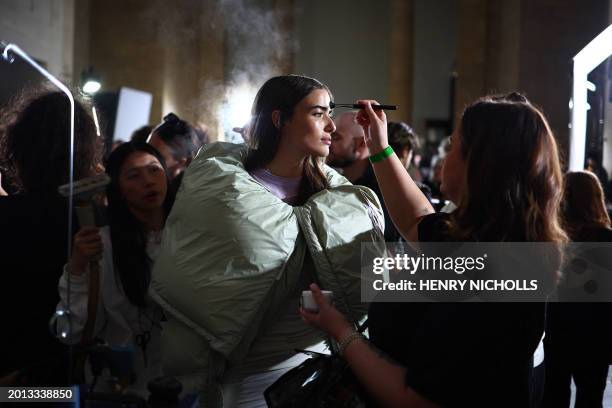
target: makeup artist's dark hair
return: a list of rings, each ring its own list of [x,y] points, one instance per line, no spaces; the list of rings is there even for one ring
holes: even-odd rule
[[[173,113],[169,113],[164,117],[162,122],[151,131],[151,136],[156,135],[168,146],[174,159],[178,161],[186,159],[188,165],[196,154],[198,150],[202,145],[201,137],[193,126]]]
[[[110,176],[111,181],[107,188],[109,222],[115,271],[121,281],[124,292],[132,304],[142,307],[146,306],[146,296],[150,281],[152,261],[146,253],[147,234],[141,222],[133,215],[121,193],[119,181],[121,169],[127,158],[133,153],[142,152],[156,157],[166,172],[165,161],[159,152],[154,147],[146,143],[128,142],[122,144],[115,149],[108,158],[106,172]],[[165,217],[167,217],[174,200],[169,188],[163,204]],[[166,171],[167,186],[169,184],[169,179]]]
[[[3,175],[9,176],[13,192],[35,192],[50,196],[57,194],[57,187],[69,182],[70,107],[69,101],[64,93],[39,87],[26,89],[0,110],[0,163]],[[102,138],[97,136],[96,128],[91,112],[91,106],[75,89],[73,93],[75,101],[74,156],[74,179],[78,180],[95,174],[101,162]]]
[[[560,159],[555,138],[542,112],[519,94],[513,93],[506,96],[497,95],[480,98],[465,109],[460,122],[460,134],[461,152],[466,164],[465,186],[458,210],[453,212],[450,225],[453,238],[460,240],[499,241],[521,241],[567,242],[567,236],[561,226],[560,214],[563,185]]]
[[[252,111],[252,125],[249,131],[249,137],[252,147],[245,162],[245,169],[249,171],[265,166],[275,157],[280,143],[281,131],[286,121],[291,119],[296,105],[314,90],[323,89],[327,91],[332,99],[332,94],[327,86],[315,79],[298,75],[286,75],[271,78],[261,87],[256,96]],[[300,196],[304,199],[317,192],[329,187],[329,183],[321,167],[323,162],[321,158],[311,156],[306,159],[302,183],[300,189]],[[280,111],[280,125],[277,129],[272,119],[272,111]]]

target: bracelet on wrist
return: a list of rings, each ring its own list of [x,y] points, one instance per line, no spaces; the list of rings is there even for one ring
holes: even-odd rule
[[[358,339],[363,338],[362,334],[356,331],[353,331],[347,335],[338,342],[338,351],[340,355],[344,355],[346,348],[354,341]]]
[[[375,163],[383,160],[392,155],[394,152],[393,148],[390,146],[388,146],[380,152],[369,157],[370,162]]]

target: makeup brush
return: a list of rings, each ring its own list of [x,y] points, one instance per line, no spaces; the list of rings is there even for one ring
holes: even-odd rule
[[[338,107],[356,109],[364,109],[366,105],[358,104],[340,104],[332,102],[330,102],[330,108],[333,109]],[[396,110],[398,106],[392,105],[372,105],[373,110]]]

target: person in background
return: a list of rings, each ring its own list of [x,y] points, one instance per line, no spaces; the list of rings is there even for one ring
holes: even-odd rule
[[[130,140],[131,142],[140,143],[146,143],[153,129],[154,128],[150,125],[145,125],[133,131],[132,135],[130,136]]]
[[[160,152],[166,162],[169,178],[170,176],[170,194],[175,197],[182,182],[184,171],[191,162],[204,142],[205,136],[205,132],[199,131],[186,121],[182,120],[175,113],[169,113],[164,117],[162,122],[153,129],[147,140],[147,141]]]
[[[315,283],[310,286],[319,309],[318,314],[301,309],[301,315],[306,322],[323,330],[340,344],[341,353],[365,388],[385,407],[529,407],[533,400],[533,356],[544,331],[545,307],[543,303],[480,304],[476,303],[372,303],[369,312],[369,341],[355,332],[353,327],[323,296]],[[381,157],[373,166],[390,213],[398,228],[407,241],[437,242],[458,241],[521,242],[550,242],[557,256],[567,237],[560,224],[560,210],[563,182],[556,141],[543,114],[525,99],[515,101],[513,94],[506,97],[482,97],[467,107],[455,132],[443,167],[442,190],[459,208],[451,214],[435,213],[429,202],[409,176],[399,159],[389,148],[385,111],[374,111],[369,100],[357,101],[366,106],[357,117],[363,127],[370,150]],[[546,280],[553,283],[560,265],[555,261],[545,265]]]
[[[152,130],[147,141],[160,152],[167,164],[168,172],[171,180],[182,174],[187,167],[191,162],[202,145],[200,137],[193,126],[187,122],[181,119],[175,113],[170,113],[163,117],[163,121]]]
[[[365,142],[363,128],[356,122],[357,114],[356,110],[341,113],[334,118],[336,129],[332,136],[332,142],[329,155],[326,162],[329,166],[339,169],[348,180],[355,185],[363,185],[373,190],[381,201],[385,218],[385,230],[384,234],[386,242],[396,242],[400,240],[400,235],[388,214],[382,195],[371,164],[368,159],[370,152]],[[393,140],[401,155],[402,163],[407,170],[418,141],[407,125],[400,123],[393,123],[390,127],[393,131]],[[429,191],[426,187],[419,185],[425,189],[425,195]]]
[[[431,160],[431,167],[428,178],[425,182],[429,187],[433,198],[437,200],[437,202],[443,205],[448,198],[441,189],[442,177],[442,171],[444,164],[445,157],[449,153],[450,147],[449,137],[445,137],[440,143],[438,147],[438,153]]]
[[[144,397],[147,393],[147,382],[161,375],[160,339],[162,310],[150,300],[147,293],[151,275],[151,268],[160,247],[162,230],[173,201],[168,192],[169,182],[163,158],[150,144],[126,142],[115,149],[108,158],[106,171],[111,179],[107,189],[109,225],[103,227],[85,226],[79,230],[74,239],[74,247],[70,261],[65,267],[58,286],[61,300],[56,308],[65,310],[67,306],[67,280],[71,279],[71,302],[72,320],[71,333],[67,333],[66,342],[79,343],[88,324],[93,328],[87,340],[100,339],[112,347],[134,346],[135,353],[133,357],[136,381],[127,388]],[[99,289],[97,295],[90,293],[89,285],[92,261],[99,264]],[[96,322],[88,322],[88,301],[92,295],[98,298]],[[109,391],[108,384],[109,377],[105,376],[98,391]],[[58,324],[58,332],[67,332],[70,328],[65,324]]]
[[[420,145],[419,139],[410,126],[403,122],[388,122],[388,128],[389,144],[394,150],[398,152],[397,155],[403,165],[408,170],[411,166],[415,152],[419,149]]]
[[[326,160],[326,164],[337,169],[353,184],[367,182],[370,178],[375,182],[373,172],[368,170],[370,166],[367,159],[369,152],[363,138],[363,130],[356,121],[357,111],[347,111],[334,116],[335,130],[332,134],[332,143],[329,149],[329,155]],[[368,172],[372,174],[368,178]]]
[[[418,169],[413,165],[415,156],[420,146],[419,136],[415,134],[413,129],[407,124],[403,122],[389,122],[387,128],[390,146],[396,151],[401,163],[403,164],[413,179],[414,179],[412,171],[418,171]],[[432,194],[430,188],[416,179],[415,182],[427,198],[431,201]]]
[[[63,347],[50,333],[49,320],[59,299],[56,289],[61,270],[67,259],[68,221],[67,201],[58,194],[58,187],[69,182],[70,103],[63,93],[40,88],[25,90],[0,112],[0,161],[4,166],[1,171],[13,182],[10,196],[0,196],[0,256],[3,282],[0,286],[0,307],[4,334],[0,351],[0,380],[3,384],[48,385],[59,384],[66,380],[67,369],[61,359]],[[74,181],[97,174],[101,161],[102,138],[98,138],[89,101],[83,100],[75,90]]]
[[[610,321],[612,314],[612,303],[587,303],[573,302],[565,298],[571,288],[572,271],[570,270],[561,285],[559,292],[559,302],[548,304],[548,310],[545,343],[545,384],[544,407],[569,407],[571,398],[571,383],[573,378],[576,388],[575,408],[594,407],[601,407],[606,385],[608,369],[612,359],[612,325]],[[563,214],[564,226],[573,242],[612,242],[612,232],[610,219],[605,208],[604,193],[597,175],[587,171],[570,172],[565,175],[565,189],[563,205]],[[590,261],[596,263],[598,257],[594,249],[590,249]],[[609,258],[609,252],[602,255],[601,259]]]
[[[608,186],[609,182],[608,172],[603,165],[601,161],[597,159],[595,155],[589,155],[586,160],[585,169],[596,175],[604,189],[604,193],[607,193],[607,197],[611,193],[605,191]]]

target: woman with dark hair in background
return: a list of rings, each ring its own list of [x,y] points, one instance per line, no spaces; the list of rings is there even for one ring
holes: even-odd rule
[[[575,408],[601,407],[607,379],[608,367],[612,360],[612,303],[580,303],[564,298],[572,293],[574,272],[570,270],[563,276],[559,291],[559,302],[548,304],[548,313],[545,343],[545,358],[546,376],[544,402],[544,407],[569,407],[571,396],[571,383],[572,377],[576,386]],[[604,191],[597,176],[590,171],[568,172],[565,176],[565,191],[563,205],[563,214],[564,226],[573,242],[612,242],[612,233],[611,224],[605,205]],[[584,247],[589,250],[590,256],[589,261],[594,264],[609,257],[609,246],[603,247],[597,252],[591,244]],[[602,266],[607,266],[606,273],[611,273],[610,262],[605,262]],[[582,276],[579,276],[580,282],[577,289],[582,294]]]
[[[385,406],[406,407],[529,407],[532,402],[531,384],[533,368],[533,355],[543,334],[545,312],[543,303],[480,304],[476,303],[372,303],[369,314],[370,342],[354,332],[353,328],[322,296],[314,283],[312,289],[320,310],[318,314],[301,311],[304,320],[328,333],[341,344],[341,352],[359,379],[374,397]],[[524,99],[517,100],[511,95],[507,97],[484,97],[467,107],[452,137],[451,149],[444,162],[442,190],[459,208],[451,214],[434,213],[430,204],[408,175],[399,159],[388,149],[386,118],[384,112],[371,109],[372,101],[358,101],[366,106],[359,116],[371,153],[388,152],[374,167],[385,201],[396,226],[408,241],[437,242],[441,241],[548,242],[559,245],[567,239],[558,221],[562,192],[562,177],[556,142],[542,113]],[[545,265],[546,279],[553,282],[559,264]]]
[[[414,157],[420,147],[420,143],[419,138],[411,127],[407,124],[403,122],[389,122],[387,128],[389,140],[389,144],[396,153],[400,161],[411,176],[423,194],[427,197],[431,203],[432,197],[431,189],[425,184],[421,182],[420,177],[417,181],[413,175],[420,170],[412,165]],[[387,235],[386,242],[394,242],[401,238],[400,233],[396,233],[396,236],[389,240]],[[393,221],[386,215],[385,222],[386,226]]]
[[[171,180],[180,175],[192,161],[203,142],[195,128],[186,121],[181,119],[173,113],[169,113],[164,117],[162,122],[153,129],[147,141],[159,151],[166,161],[169,175]]]
[[[390,146],[396,151],[399,159],[406,169],[410,169],[414,155],[420,146],[419,138],[418,137],[410,126],[403,122],[389,122],[387,128]]]
[[[162,122],[154,128],[149,136],[146,140],[158,150],[165,159],[170,179],[170,194],[175,197],[181,184],[184,171],[196,155],[201,146],[208,141],[207,134],[202,130],[193,126],[173,113],[169,113],[164,117]]]
[[[202,405],[213,407],[266,407],[263,391],[285,372],[308,358],[294,349],[326,350],[322,334],[301,322],[297,309],[301,292],[314,279],[333,292],[340,308],[355,320],[364,314],[367,306],[361,303],[359,257],[360,243],[380,240],[381,211],[376,198],[368,188],[353,185],[323,164],[335,127],[330,115],[331,93],[325,85],[314,79],[296,75],[273,77],[260,88],[254,103],[249,146],[215,142],[202,150],[186,172],[179,197],[167,224],[161,252],[154,269],[151,293],[169,317],[163,336],[166,374],[180,377],[187,390],[199,390]]]
[[[11,195],[0,197],[0,257],[3,272],[0,299],[4,335],[0,349],[0,382],[5,384],[42,385],[58,384],[66,381],[56,363],[61,353],[60,345],[50,333],[48,323],[58,301],[56,285],[67,256],[68,218],[67,201],[58,194],[58,187],[69,182],[70,103],[62,92],[52,92],[45,89],[32,89],[23,93],[0,111],[0,161],[4,181]],[[97,136],[89,104],[77,96],[75,102],[74,180],[95,175],[100,162],[102,142]]]
[[[151,266],[157,255],[160,246],[162,229],[172,204],[172,197],[167,194],[169,182],[163,158],[156,149],[145,143],[126,142],[116,148],[109,157],[106,170],[111,182],[107,188],[109,227],[99,227],[88,226],[81,228],[75,236],[73,255],[59,282],[59,291],[61,298],[58,309],[66,308],[67,280],[71,278],[71,297],[72,325],[67,342],[78,343],[82,338],[86,324],[93,326],[91,338],[101,339],[111,346],[135,346],[134,365],[137,381],[128,388],[146,397],[148,381],[161,375],[160,335],[162,312],[160,308],[149,300],[147,293],[151,277]],[[98,310],[95,322],[88,322],[88,314],[90,263],[100,261],[99,289],[97,294]],[[65,332],[70,328],[65,324],[58,324],[58,331]]]

